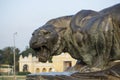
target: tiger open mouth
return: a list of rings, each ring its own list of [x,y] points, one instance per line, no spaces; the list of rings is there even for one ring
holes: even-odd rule
[[[38,57],[40,62],[47,62],[48,59],[49,61],[50,55],[50,50],[47,46],[43,45],[42,46],[35,48],[33,48],[35,51]]]

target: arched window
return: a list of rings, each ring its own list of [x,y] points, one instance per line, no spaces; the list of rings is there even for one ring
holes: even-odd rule
[[[70,61],[64,61],[64,69],[65,71],[71,68],[72,66],[72,62]]]
[[[40,71],[40,69],[38,68],[36,68],[36,73],[39,73]]]
[[[52,72],[52,68],[49,68],[49,72]]]
[[[23,66],[23,72],[28,72],[28,65],[26,64],[24,65]]]
[[[42,72],[46,72],[47,71],[45,67],[44,69],[43,67]]]

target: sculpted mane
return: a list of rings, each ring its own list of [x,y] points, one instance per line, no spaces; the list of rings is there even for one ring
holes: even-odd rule
[[[120,4],[118,4],[116,5],[100,11],[98,12],[90,10],[83,10],[74,15],[70,16],[58,17],[60,18],[53,19],[47,22],[46,24],[34,31],[33,35],[30,41],[30,47],[34,49],[42,62],[46,62],[46,61],[51,59],[52,57],[52,56],[60,54],[62,52],[69,52],[72,57],[87,64],[88,66],[93,67],[98,67],[103,69],[103,68],[109,64],[109,62],[120,59],[120,34],[119,36],[120,28]]]

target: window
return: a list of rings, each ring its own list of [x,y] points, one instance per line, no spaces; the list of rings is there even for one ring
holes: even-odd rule
[[[26,63],[23,67],[23,72],[28,72],[28,65]]]
[[[44,68],[43,67],[42,72],[46,72],[46,68]]]
[[[49,72],[52,72],[52,68],[49,68]]]
[[[36,73],[39,73],[40,71],[40,69],[38,68],[36,68]]]
[[[64,61],[64,70],[67,70],[72,67],[72,62],[70,61]]]

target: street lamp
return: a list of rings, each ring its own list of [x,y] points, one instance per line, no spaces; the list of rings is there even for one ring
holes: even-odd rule
[[[17,35],[17,33],[16,31],[13,35],[13,41],[14,47],[13,51],[14,63],[14,80],[16,80],[16,72],[15,67],[16,69],[15,62],[15,54],[16,56],[15,48],[15,35]]]

